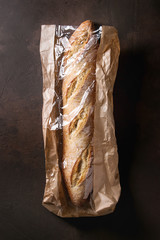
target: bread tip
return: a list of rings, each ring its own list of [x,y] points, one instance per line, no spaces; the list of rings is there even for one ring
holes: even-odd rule
[[[94,24],[93,23],[91,20],[86,20],[84,21],[79,25],[83,28],[88,27],[88,28],[92,28]]]

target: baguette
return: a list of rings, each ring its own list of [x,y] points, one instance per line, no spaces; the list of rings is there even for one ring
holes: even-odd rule
[[[71,200],[74,205],[79,206],[85,202],[92,190],[92,178],[93,170],[92,172],[93,151],[92,142],[94,127],[93,121],[94,117],[95,91],[95,84],[96,78],[95,74],[96,66],[96,59],[98,44],[97,36],[93,33],[94,27],[91,21],[88,20],[83,22],[72,35],[69,40],[69,46],[64,55],[64,76],[62,89],[63,105],[63,158],[62,171],[65,183]]]

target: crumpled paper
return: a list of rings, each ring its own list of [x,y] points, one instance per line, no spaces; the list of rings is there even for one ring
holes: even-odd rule
[[[57,98],[56,83],[55,43],[56,31],[56,25],[42,25],[41,29],[40,52],[43,76],[43,105],[42,118],[45,158],[46,182],[43,200],[42,204],[50,211],[59,216],[64,217],[101,216],[113,212],[118,201],[121,189],[119,180],[117,147],[115,133],[115,129],[113,113],[113,89],[117,71],[120,51],[119,41],[116,29],[114,27],[106,26],[101,26],[101,39],[97,54],[96,69],[96,100],[94,112],[94,127],[93,148],[94,152],[93,171],[93,183],[92,204],[81,207],[77,207],[72,205],[66,191],[61,174],[60,165],[62,152],[61,151],[60,140],[62,132],[61,127],[53,128],[51,122],[55,122],[61,116],[57,116],[57,110],[55,102]],[[67,29],[76,28],[71,26],[58,26],[67,33]]]

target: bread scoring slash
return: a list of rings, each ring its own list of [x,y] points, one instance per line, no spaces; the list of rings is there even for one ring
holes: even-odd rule
[[[94,25],[91,21],[87,20],[80,25],[72,35],[69,40],[67,51],[64,54],[64,76],[62,89],[63,103],[63,154],[62,171],[67,190],[71,200],[74,205],[79,206],[83,204],[88,198],[92,190],[92,183],[93,171],[92,164],[94,156],[93,153],[93,145],[92,141],[94,129],[94,106],[95,102],[96,70],[96,60],[98,45],[98,38],[94,31]]]

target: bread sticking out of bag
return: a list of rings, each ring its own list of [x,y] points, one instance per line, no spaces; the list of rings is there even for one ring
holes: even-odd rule
[[[67,190],[71,200],[74,205],[79,206],[85,202],[92,190],[92,184],[93,170],[92,165],[94,157],[92,143],[93,145],[94,119],[95,91],[96,81],[96,60],[98,45],[98,40],[94,30],[94,25],[91,21],[87,20],[80,25],[70,37],[68,46],[64,55],[64,76],[62,89],[63,105],[63,154],[62,171]]]

